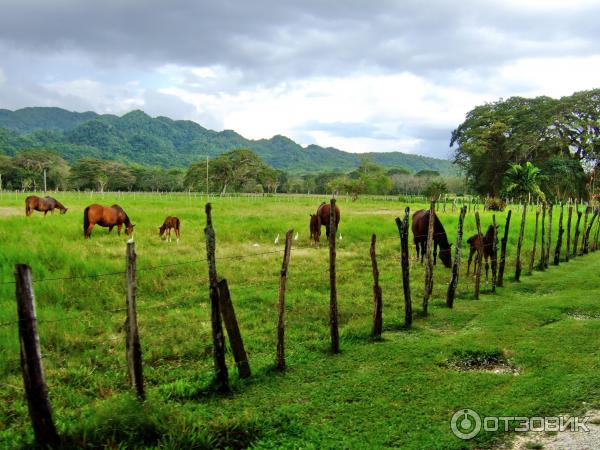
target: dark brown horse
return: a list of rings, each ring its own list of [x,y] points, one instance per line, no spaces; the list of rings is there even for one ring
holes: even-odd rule
[[[167,238],[167,242],[171,242],[171,230],[174,229],[176,236],[176,240],[178,244],[180,236],[180,222],[179,218],[172,216],[168,216],[161,227],[159,227],[159,236],[161,237],[166,234]]]
[[[93,204],[85,208],[84,213],[84,220],[83,229],[85,238],[90,238],[93,228],[96,224],[100,226],[109,228],[109,233],[111,232],[114,226],[117,226],[119,236],[124,223],[126,227],[125,231],[127,235],[130,235],[133,231],[134,226],[125,212],[119,205],[113,205],[109,207],[96,204]]]
[[[483,252],[485,263],[486,281],[488,278],[488,272],[489,268],[488,259],[492,256],[493,250],[494,234],[496,243],[498,244],[497,232],[499,228],[497,224],[495,234],[493,225],[489,225],[485,235],[481,235],[477,234],[470,237],[467,242],[470,246],[470,252],[468,261],[467,274],[469,274],[470,267],[474,253],[480,250]]]
[[[63,206],[60,202],[53,198],[48,196],[43,198],[36,196],[29,196],[25,199],[26,211],[26,215],[31,217],[33,210],[44,212],[45,216],[49,211],[53,213],[55,209],[59,209],[62,215],[67,212],[67,208]]]
[[[412,219],[412,231],[417,254],[417,260],[421,252],[421,263],[423,262],[423,258],[426,251],[430,210],[419,210],[414,213]],[[434,264],[436,264],[437,254],[437,247],[440,247],[439,255],[442,262],[447,268],[451,267],[451,244],[449,244],[445,230],[437,215],[434,215],[434,221],[433,240],[434,244],[433,249]]]
[[[310,234],[311,238],[315,243],[319,243],[321,232],[321,226],[325,225],[327,238],[329,238],[330,230],[330,216],[331,208],[330,204],[323,202],[318,208],[315,215],[310,214]],[[341,218],[339,208],[336,204],[334,215],[335,225],[336,231]]]

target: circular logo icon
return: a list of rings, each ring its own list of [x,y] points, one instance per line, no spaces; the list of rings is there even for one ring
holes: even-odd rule
[[[481,419],[478,413],[470,409],[462,409],[457,411],[456,411],[451,420],[451,428],[454,435],[461,439],[466,440],[471,439],[479,433],[481,429]]]

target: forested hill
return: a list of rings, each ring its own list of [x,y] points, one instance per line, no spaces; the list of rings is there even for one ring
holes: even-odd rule
[[[33,107],[12,111],[0,109],[0,153],[12,155],[24,148],[46,148],[57,152],[70,162],[86,157],[166,167],[184,167],[208,155],[212,157],[232,149],[242,147],[252,150],[273,167],[292,173],[308,173],[334,171],[349,171],[359,166],[360,155],[314,145],[303,147],[286,137],[277,135],[270,139],[250,140],[230,130],[219,132],[207,129],[192,121],[174,120],[164,117],[152,118],[142,111],[136,110],[119,117],[114,115],[99,115],[93,112],[76,113],[57,108]],[[389,168],[405,168],[415,172],[428,169],[438,171],[442,174],[452,174],[456,172],[450,161],[397,152],[367,154],[376,162]]]

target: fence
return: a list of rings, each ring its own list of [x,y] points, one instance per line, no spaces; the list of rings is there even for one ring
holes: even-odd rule
[[[52,276],[36,280],[28,266],[16,264],[15,280],[3,280],[0,284],[14,284],[16,289],[18,320],[0,323],[0,327],[17,326],[19,333],[21,354],[18,360],[23,376],[26,398],[36,441],[43,446],[58,446],[60,440],[52,419],[52,410],[49,399],[37,324],[81,320],[81,315],[67,316],[58,319],[38,320],[36,316],[34,285],[47,282],[122,277],[125,281],[125,306],[100,311],[107,316],[125,312],[125,364],[119,367],[126,371],[132,389],[141,400],[145,400],[144,373],[142,353],[143,343],[137,324],[138,312],[181,307],[181,297],[156,305],[137,308],[137,274],[186,265],[207,264],[209,277],[202,282],[209,287],[211,311],[210,317],[216,388],[223,393],[229,390],[229,379],[225,356],[224,325],[239,375],[242,379],[251,376],[250,363],[243,342],[227,280],[218,278],[216,262],[279,254],[283,255],[282,266],[279,275],[277,335],[275,366],[280,371],[285,370],[285,299],[289,265],[293,263],[292,238],[293,230],[287,231],[284,249],[216,258],[210,203],[206,206],[207,225],[205,231],[207,258],[138,268],[134,241],[127,242],[125,270],[82,276]],[[373,338],[380,338],[383,328],[383,305],[376,244],[392,240],[399,243],[399,254],[386,258],[400,264],[404,298],[404,327],[410,327],[414,318],[410,280],[410,265],[408,235],[409,208],[406,208],[403,220],[396,218],[399,235],[378,239],[373,233],[368,251],[373,277]],[[579,229],[579,219],[575,229],[574,240],[571,247],[571,221],[567,221],[567,230],[563,229],[562,212],[564,207],[559,204],[560,212],[558,235],[554,256],[554,266],[560,263],[562,251],[562,236],[566,230],[565,261],[597,250],[600,227],[597,220],[598,210],[585,205],[585,217],[583,229]],[[492,292],[502,286],[511,213],[509,209],[501,245],[500,263],[497,268],[495,215],[493,219],[494,230],[491,242],[486,241],[480,226],[479,211],[474,214],[481,245],[476,249],[474,299],[479,297],[481,271],[484,255],[489,252],[492,262]],[[330,217],[329,260],[330,328],[332,353],[340,352],[337,294],[337,273],[356,272],[356,267],[340,270],[336,266],[336,234],[333,208]],[[446,297],[446,305],[452,309],[459,280],[463,227],[468,208],[464,205],[459,212],[455,257]],[[424,290],[431,296],[433,279],[432,246],[442,235],[430,226],[427,234],[412,237],[427,238],[427,251],[428,267]],[[527,206],[522,205],[514,278],[518,280],[522,269],[521,256]],[[542,239],[540,270],[545,270],[549,255],[550,240]],[[423,316],[427,313],[428,297],[423,300]],[[549,213],[548,236],[551,236],[552,217]],[[538,229],[536,220],[534,247],[536,246]],[[435,212],[436,204],[432,202],[429,213]],[[262,285],[257,283],[243,285],[247,287]],[[542,218],[542,233],[547,229]],[[583,215],[575,204],[579,218]],[[577,237],[581,235],[582,239],[580,246]],[[335,198],[331,202],[335,207]]]

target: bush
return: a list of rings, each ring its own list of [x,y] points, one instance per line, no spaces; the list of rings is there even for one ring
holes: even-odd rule
[[[505,209],[506,205],[505,201],[499,198],[495,197],[491,197],[487,199],[486,200],[486,209],[492,211],[502,211]]]

